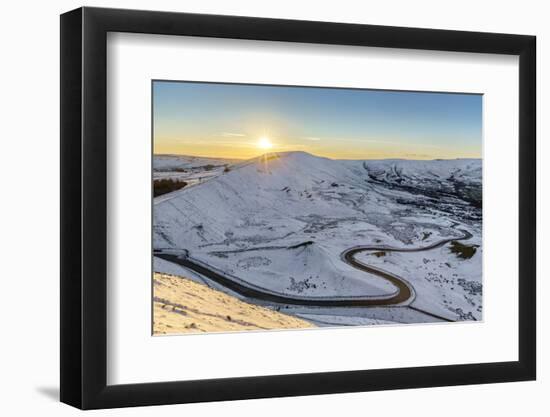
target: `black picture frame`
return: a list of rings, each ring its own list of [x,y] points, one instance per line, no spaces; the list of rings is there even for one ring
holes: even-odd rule
[[[89,409],[290,396],[532,380],[536,377],[536,112],[536,38],[532,36],[272,19],[83,7],[61,15],[61,354],[61,401],[82,409]],[[519,361],[489,363],[249,377],[107,386],[107,249],[107,180],[106,41],[108,32],[120,32],[328,44],[517,55],[519,61]]]

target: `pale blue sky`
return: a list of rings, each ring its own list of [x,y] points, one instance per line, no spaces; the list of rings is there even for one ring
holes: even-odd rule
[[[273,151],[303,150],[317,155],[345,159],[393,158],[420,159],[470,157],[481,157],[482,133],[482,96],[469,94],[427,93],[348,89],[270,86],[182,82],[153,81],[155,153],[174,153],[218,157],[253,157],[267,150],[257,145],[260,138],[267,138]]]

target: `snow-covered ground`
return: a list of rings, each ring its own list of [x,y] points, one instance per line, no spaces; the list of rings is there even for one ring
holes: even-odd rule
[[[208,166],[216,167],[220,166],[224,166],[238,162],[240,160],[232,159],[211,158],[179,155],[172,155],[168,154],[166,155],[155,155],[153,161],[153,168],[154,172],[166,172],[175,171],[179,169],[183,170],[200,169],[208,169]]]
[[[300,329],[314,327],[311,322],[262,307],[243,302],[222,292],[204,286],[182,277],[155,273],[153,280],[154,291],[153,310],[154,314],[153,331],[154,335],[240,331],[249,331],[273,329]]]
[[[233,159],[221,159],[200,157],[177,155],[155,155],[153,159],[153,180],[166,179],[170,179],[188,182],[188,186],[196,185],[215,177],[227,170],[229,166],[239,162],[239,160]]]
[[[359,253],[355,258],[360,262],[383,269],[407,280],[414,289],[415,297],[401,307],[351,308],[324,308],[277,306],[304,318],[339,325],[355,325],[436,321],[433,317],[405,307],[409,304],[428,313],[454,320],[478,320],[482,318],[481,287],[481,159],[468,159],[425,161],[395,160],[369,161],[332,160],[301,152],[268,154],[248,161],[236,161],[177,156],[154,156],[155,178],[168,174],[208,178],[189,187],[158,197],[154,203],[153,243],[156,251],[174,251],[252,285],[274,293],[298,297],[390,297],[398,288],[381,277],[356,269],[341,258],[342,252],[352,247],[365,246],[404,248],[422,248],[445,239],[462,237],[464,231],[471,233],[473,238],[460,242],[466,245],[477,245],[475,255],[466,260],[451,251],[451,243],[428,251],[405,253],[372,251]],[[182,268],[155,257],[155,271],[177,274],[173,268]]]
[[[476,253],[469,259],[461,258],[450,250],[451,245],[446,245],[429,251],[405,253],[401,252],[384,252],[381,257],[379,251],[377,256],[372,252],[362,252],[356,258],[361,262],[393,273],[405,278],[415,288],[416,296],[411,305],[440,316],[447,317],[456,316],[456,320],[482,320],[482,259],[481,232],[473,230],[473,237],[468,240],[468,245],[476,245]]]

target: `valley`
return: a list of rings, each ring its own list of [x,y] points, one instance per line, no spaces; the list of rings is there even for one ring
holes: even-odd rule
[[[465,159],[421,161],[401,160],[337,160],[319,157],[303,152],[278,152],[247,160],[229,160],[180,156],[154,156],[154,178],[175,178],[190,183],[186,187],[154,198],[153,229],[154,271],[195,280],[243,301],[289,314],[319,326],[443,322],[482,319],[482,214],[481,159]],[[468,250],[469,257],[464,257],[456,250],[458,243]]]

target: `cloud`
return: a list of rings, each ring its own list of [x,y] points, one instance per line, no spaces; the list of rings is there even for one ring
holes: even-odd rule
[[[357,138],[339,138],[338,141],[344,141],[364,143],[372,143],[390,145],[398,145],[402,147],[416,148],[421,147],[419,148],[443,149],[443,147],[436,145],[430,144],[412,143],[405,141],[396,141],[379,139]]]
[[[305,137],[304,139],[311,141],[319,141],[322,139],[318,137]]]
[[[241,133],[223,132],[221,135],[225,137],[245,137],[246,135]]]

